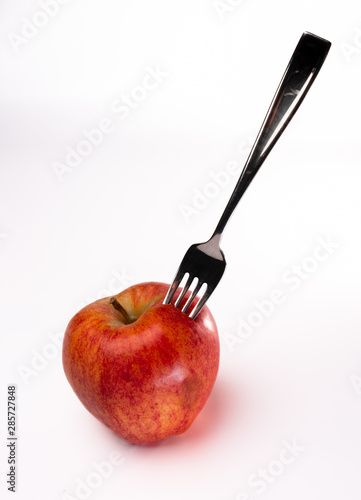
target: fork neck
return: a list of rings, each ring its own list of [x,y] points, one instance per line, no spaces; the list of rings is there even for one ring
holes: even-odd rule
[[[221,247],[220,246],[220,242],[222,234],[222,232],[218,231],[217,232],[217,228],[211,237],[208,241],[209,242],[210,242],[215,246]]]

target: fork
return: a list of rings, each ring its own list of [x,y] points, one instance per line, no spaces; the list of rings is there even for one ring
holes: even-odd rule
[[[210,239],[203,243],[194,244],[187,250],[164,300],[163,304],[170,304],[182,281],[186,279],[185,283],[174,303],[175,307],[180,309],[192,319],[196,318],[220,281],[225,270],[226,262],[224,254],[220,247],[221,236],[230,217],[247,188],[275,144],[296,112],[320,70],[331,46],[331,42],[305,31],[301,37],[296,47],[275,94],[254,144],[234,190],[213,234]],[[184,305],[183,301],[188,291],[191,291]],[[189,290],[193,284],[193,291]],[[202,288],[202,294],[198,296]]]

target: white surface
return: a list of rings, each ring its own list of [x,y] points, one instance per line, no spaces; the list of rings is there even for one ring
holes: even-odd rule
[[[6,1],[2,1],[0,104],[1,209],[0,226],[2,336],[1,340],[1,497],[14,498],[6,491],[6,385],[16,382],[18,389],[17,497],[22,500],[47,500],[68,498],[174,500],[319,499],[360,499],[361,399],[361,324],[360,313],[361,253],[360,142],[361,10],[359,1],[281,0],[232,2],[222,21],[212,0],[174,2],[137,0],[72,0],[60,6],[53,18],[16,52],[7,35],[20,32],[25,22],[41,10],[37,1]],[[85,303],[143,280],[170,282],[185,250],[193,242],[206,240],[215,226],[238,177],[234,172],[212,200],[186,221],[180,206],[191,206],[196,190],[211,192],[212,172],[224,171],[231,160],[242,164],[302,31],[310,31],[334,42],[328,59],[300,110],[250,187],[227,228],[222,245],[229,264],[225,275],[209,304],[218,324],[222,347],[221,364],[217,383],[206,407],[186,435],[148,446],[129,446],[89,415],[74,395],[63,374],[60,349],[50,335],[62,335],[71,316]],[[58,179],[53,169],[54,162],[64,162],[67,147],[75,148],[83,138],[82,130],[96,128],[103,119],[111,120],[114,128],[80,165]],[[167,75],[123,120],[111,110],[115,100],[132,91],[156,65]],[[106,461],[115,450],[125,459],[91,491],[76,490],[81,481],[96,481],[94,464]],[[276,288],[283,299],[267,317],[254,315],[255,303],[269,299]],[[242,319],[263,322],[231,350],[228,339],[241,333]],[[255,481],[262,467],[275,472],[265,488]],[[316,250],[322,239],[338,245],[331,253]],[[306,278],[296,283],[291,266],[302,265]],[[302,449],[297,457],[283,451],[295,441]],[[26,367],[36,370],[27,380],[20,372]],[[283,466],[273,461],[286,457],[290,463]],[[310,260],[315,251],[322,260]]]

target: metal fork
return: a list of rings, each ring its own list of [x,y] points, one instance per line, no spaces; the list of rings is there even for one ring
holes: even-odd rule
[[[211,238],[206,242],[192,245],[186,253],[180,265],[173,282],[168,291],[163,303],[170,304],[183,279],[188,275],[185,284],[175,301],[174,306],[186,313],[190,310],[190,318],[195,319],[218,284],[225,270],[226,264],[224,255],[219,245],[222,233],[232,213],[252,180],[275,144],[296,112],[320,70],[331,46],[331,42],[307,32],[303,32],[279,85],[251,151],[236,186],[226,207]],[[193,289],[184,305],[184,299],[194,280],[195,284]],[[197,297],[202,287],[204,293]]]

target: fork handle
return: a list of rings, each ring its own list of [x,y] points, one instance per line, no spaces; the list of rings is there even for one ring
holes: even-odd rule
[[[218,236],[219,239],[230,217],[247,188],[275,144],[296,112],[320,70],[331,46],[331,42],[307,32],[304,32],[299,41],[279,85],[245,165],[235,188],[212,237]]]

